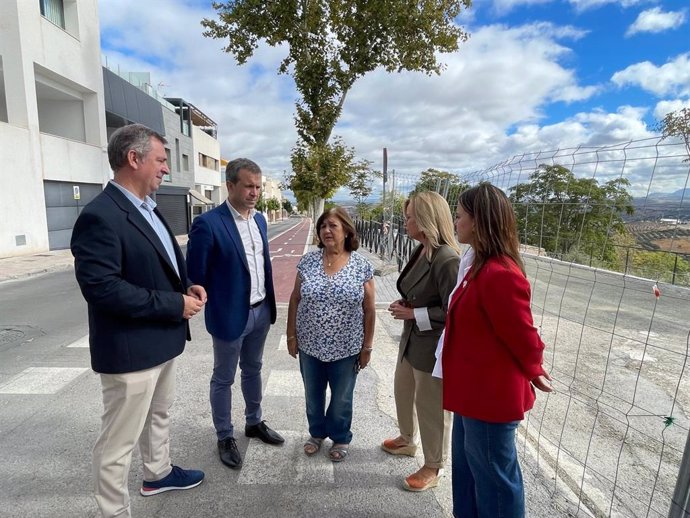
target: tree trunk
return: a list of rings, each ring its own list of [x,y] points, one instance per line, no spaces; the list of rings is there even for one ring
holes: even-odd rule
[[[311,203],[311,207],[310,208],[313,214],[313,221],[317,221],[315,220],[324,212],[324,208],[325,200],[322,198],[314,198]]]

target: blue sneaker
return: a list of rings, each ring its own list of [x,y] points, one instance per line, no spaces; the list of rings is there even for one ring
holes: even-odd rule
[[[172,470],[167,476],[160,480],[156,481],[144,481],[140,493],[144,496],[149,496],[172,490],[185,490],[193,488],[201,484],[205,476],[203,472],[199,470],[186,470],[173,465]]]

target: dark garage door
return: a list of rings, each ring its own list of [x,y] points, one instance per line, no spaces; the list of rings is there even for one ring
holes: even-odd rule
[[[83,207],[99,194],[102,190],[102,185],[71,182],[44,181],[44,194],[46,207],[49,243],[49,250],[64,249],[69,248],[72,231],[75,222]],[[80,195],[78,200],[74,199],[74,186],[79,186]]]
[[[187,188],[176,188],[167,186],[160,188],[156,195],[155,199],[158,209],[165,219],[170,227],[174,235],[187,235],[189,228],[189,214]]]

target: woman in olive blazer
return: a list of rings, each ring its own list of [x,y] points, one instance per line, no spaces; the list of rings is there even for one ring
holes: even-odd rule
[[[454,238],[451,211],[444,198],[434,192],[423,192],[412,196],[405,204],[406,229],[409,236],[420,243],[414,250],[409,261],[401,273],[397,286],[402,298],[392,303],[389,309],[394,318],[404,321],[394,382],[394,390],[400,435],[393,439],[386,439],[381,446],[383,450],[394,455],[416,455],[415,441],[418,427],[425,461],[422,468],[404,480],[403,487],[411,491],[422,491],[436,486],[448,452],[450,416],[442,407],[442,381],[432,376],[437,342],[444,328],[449,295],[455,286],[459,263],[459,247]]]

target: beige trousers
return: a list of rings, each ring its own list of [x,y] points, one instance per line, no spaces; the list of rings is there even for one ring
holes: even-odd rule
[[[394,391],[398,421],[401,436],[411,443],[416,442],[417,422],[425,460],[424,465],[431,468],[443,468],[448,454],[450,438],[451,413],[443,410],[442,401],[442,380],[434,377],[429,373],[415,369],[404,357],[401,362],[397,363],[394,380]]]
[[[93,451],[93,472],[95,480],[95,497],[103,517],[130,517],[130,500],[128,490],[128,476],[134,447],[138,443],[143,463],[144,479],[149,481],[160,480],[171,472],[169,449],[169,409],[173,402],[175,390],[175,366],[174,359],[156,367],[142,371],[120,374],[101,374],[104,411],[101,422],[101,431]]]

